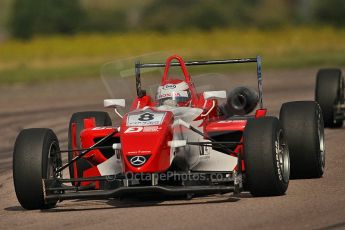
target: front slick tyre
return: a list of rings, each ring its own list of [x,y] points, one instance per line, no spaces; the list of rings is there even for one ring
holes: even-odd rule
[[[53,171],[56,167],[61,166],[61,154],[57,152],[60,151],[58,139],[52,130],[36,128],[37,129],[25,129],[21,131],[16,140],[14,148],[13,159],[13,176],[15,192],[18,200],[22,207],[29,210],[38,209],[46,209],[54,207],[57,202],[56,200],[48,202],[45,202],[44,197],[44,192],[42,179],[50,178],[53,177]]]
[[[254,196],[270,196],[283,195],[287,190],[289,181],[290,167],[289,154],[283,131],[277,118],[273,117],[265,117],[257,119],[249,119],[244,132],[244,157],[246,181],[246,185],[250,192]]]

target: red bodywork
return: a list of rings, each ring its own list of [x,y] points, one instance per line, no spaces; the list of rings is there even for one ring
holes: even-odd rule
[[[122,154],[123,168],[124,172],[165,172],[170,166],[170,148],[167,142],[173,139],[172,126],[174,119],[172,112],[166,112],[162,124],[156,126],[139,127],[127,125],[127,118],[128,114],[123,117],[119,131],[114,136],[114,140],[121,144],[122,148]],[[203,109],[204,113],[195,120],[203,119],[202,126],[205,134],[217,132],[238,131],[243,132],[247,122],[245,118],[238,120],[223,120],[217,116],[217,100],[205,100],[202,93],[198,94],[196,90],[182,58],[176,55],[167,58],[166,65],[162,79],[161,84],[165,84],[168,80],[168,74],[171,61],[176,60],[181,64],[181,68],[185,78],[192,92],[191,99],[192,97],[191,106]],[[82,148],[87,148],[92,146],[96,141],[105,136],[118,129],[114,127],[96,127],[94,118],[84,119],[84,125],[85,129],[80,133],[80,137],[77,137],[76,133],[75,124],[72,125],[72,133],[74,138],[72,139],[73,149],[79,149],[76,145],[76,137],[81,139]],[[100,176],[96,166],[107,160],[101,150],[92,150],[83,157],[93,166],[83,172],[83,177]],[[155,101],[149,96],[144,96],[140,98],[136,97],[130,108],[131,113],[135,113],[136,110],[146,107],[155,112]],[[137,155],[141,155],[149,158],[143,166],[137,167],[131,165],[128,158]],[[266,109],[257,109],[255,116],[256,118],[261,117],[266,115]],[[240,143],[234,150],[236,154],[240,153],[243,147]],[[141,132],[145,129],[151,128],[155,131]],[[81,184],[86,184],[90,182],[85,182]],[[241,141],[244,141],[242,136]],[[76,170],[76,163],[74,167]]]

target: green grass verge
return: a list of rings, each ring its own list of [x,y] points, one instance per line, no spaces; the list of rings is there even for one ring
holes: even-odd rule
[[[186,60],[197,59],[213,59],[262,56],[264,70],[271,69],[335,66],[345,67],[345,29],[323,28],[287,28],[273,31],[261,31],[254,29],[236,30],[232,29],[226,30],[217,30],[208,32],[192,31],[183,33],[165,34],[142,32],[143,33],[111,34],[103,35],[99,34],[87,35],[78,35],[71,37],[56,36],[52,37],[39,37],[27,42],[9,40],[0,44],[0,84],[13,84],[19,82],[25,83],[64,79],[70,79],[90,77],[99,77],[100,69],[103,63],[111,60],[165,50],[172,54],[176,53],[182,55]],[[241,71],[247,68],[241,66],[234,69]]]

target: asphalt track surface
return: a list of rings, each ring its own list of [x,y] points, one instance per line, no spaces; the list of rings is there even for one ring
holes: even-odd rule
[[[0,229],[164,229],[325,229],[345,229],[345,128],[337,129],[327,129],[325,134],[326,140],[326,170],[322,179],[296,180],[291,181],[286,195],[277,197],[253,198],[247,193],[243,193],[239,199],[228,194],[193,198],[192,200],[174,199],[163,200],[158,198],[138,199],[82,201],[77,200],[60,202],[55,209],[40,211],[27,211],[21,208],[16,199],[12,179],[12,153],[15,137],[21,129],[33,127],[50,127],[57,133],[62,148],[66,148],[68,123],[72,112],[87,110],[102,110],[102,100],[108,96],[100,80],[58,82],[35,85],[0,87],[0,211]],[[271,71],[264,74],[264,102],[271,115],[278,115],[281,104],[287,101],[298,100],[312,100],[314,93],[315,76],[317,69],[289,71]]]

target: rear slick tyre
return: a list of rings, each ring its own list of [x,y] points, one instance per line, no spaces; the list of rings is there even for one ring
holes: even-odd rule
[[[315,101],[297,101],[295,102],[288,102],[283,104],[280,111],[280,117],[281,123],[285,132],[290,151],[291,169],[291,179],[321,178],[324,172],[325,162],[324,127],[322,113],[320,106]]]
[[[325,127],[334,128],[339,128],[343,126],[343,120],[339,119],[335,119],[335,107],[336,105],[344,103],[343,86],[343,81],[342,74],[340,69],[320,69],[317,74],[316,80],[315,95],[315,100],[320,106],[322,110],[324,123]]]

